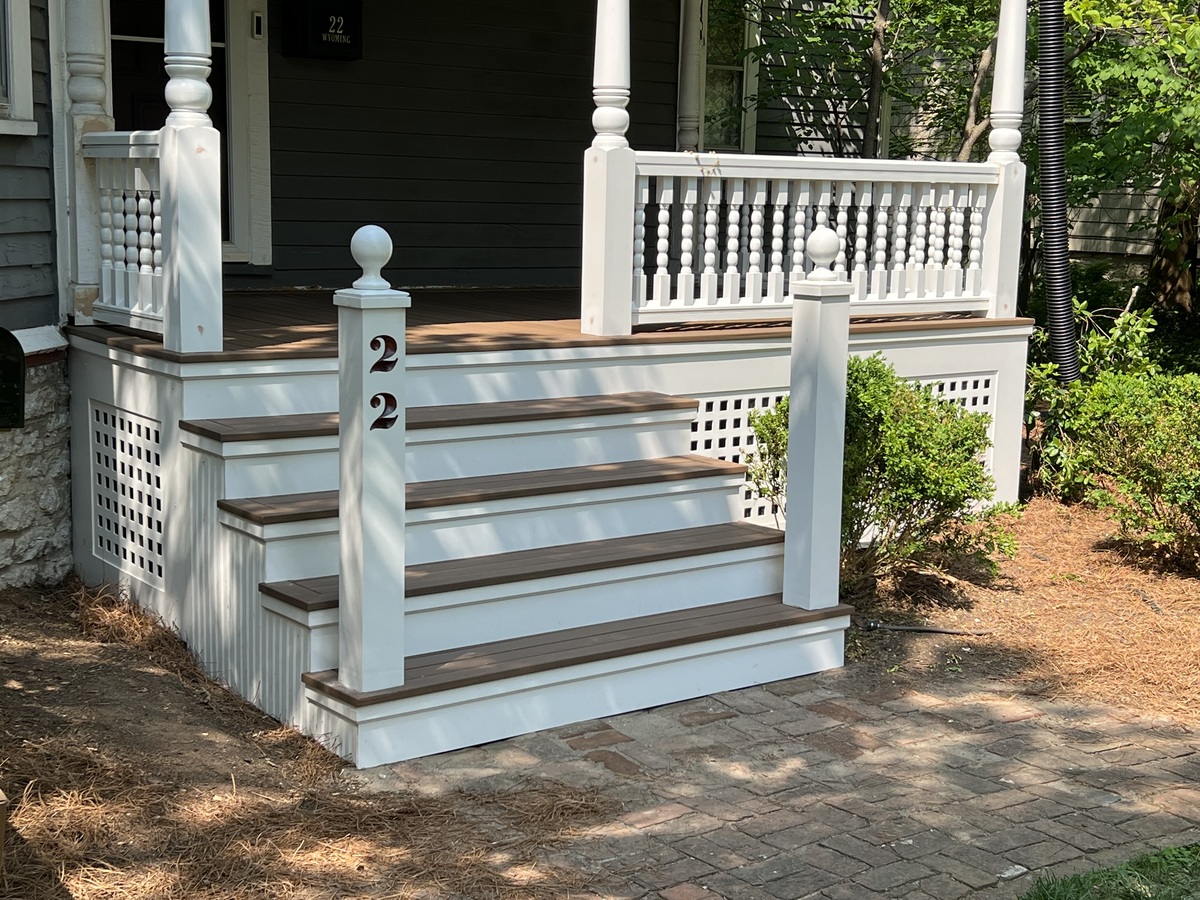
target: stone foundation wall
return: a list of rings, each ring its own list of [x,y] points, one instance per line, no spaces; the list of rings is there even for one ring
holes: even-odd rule
[[[57,582],[69,573],[72,565],[70,503],[69,400],[64,353],[54,353],[51,358],[27,369],[25,428],[0,431],[0,588],[42,582]]]

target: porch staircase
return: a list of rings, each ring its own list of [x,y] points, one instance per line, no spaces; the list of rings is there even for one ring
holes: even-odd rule
[[[689,452],[697,401],[643,391],[591,396],[545,397],[407,409],[405,584],[395,603],[405,621],[405,683],[364,694],[338,683],[338,426],[336,413],[308,413],[181,421],[181,436],[200,466],[216,466],[220,493],[214,538],[218,563],[235,574],[220,601],[247,644],[221,675],[274,716],[298,725],[362,767],[459,748],[540,729],[840,666],[848,608],[799,609],[782,603],[783,532],[739,520],[745,467]]]

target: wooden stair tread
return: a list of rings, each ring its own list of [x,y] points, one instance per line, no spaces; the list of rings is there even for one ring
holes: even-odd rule
[[[852,608],[843,604],[811,611],[785,606],[778,594],[499,641],[414,656],[405,661],[405,685],[366,693],[353,691],[338,682],[336,669],[302,674],[305,686],[357,708],[484,683],[684,645],[850,615]]]
[[[695,409],[696,400],[652,392],[631,392],[621,394],[408,408],[406,415],[406,428],[410,430],[439,427],[480,425],[678,409]],[[180,421],[181,429],[222,443],[336,435],[338,431],[338,412],[185,420]]]
[[[696,455],[681,456],[515,473],[409,483],[406,487],[406,509],[421,509],[475,502],[484,502],[566,492],[684,480],[699,477],[744,474],[745,466]],[[219,500],[219,508],[259,525],[268,525],[335,517],[338,513],[338,492],[334,490],[259,497]]]
[[[747,549],[783,543],[784,533],[775,529],[741,522],[731,523],[547,547],[407,566],[405,574],[405,595],[411,597],[544,578],[700,555],[722,551]],[[263,593],[308,612],[337,607],[338,576],[331,575],[307,579],[259,584]]]

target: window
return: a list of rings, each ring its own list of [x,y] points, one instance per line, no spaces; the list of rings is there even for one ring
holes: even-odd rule
[[[261,12],[250,10],[251,0],[209,0],[212,47],[212,71],[208,80],[214,96],[208,112],[220,134],[224,177],[222,185],[222,225],[225,261],[266,265],[271,263],[268,80],[267,42]],[[161,0],[110,0],[113,116],[117,130],[159,130],[169,112],[163,93],[167,79],[163,66],[164,7]]]
[[[732,150],[753,153],[755,148],[756,115],[754,108],[747,109],[747,101],[757,92],[757,64],[744,52],[758,41],[758,25],[743,0],[706,0],[704,17],[705,59],[700,147],[704,150]]]
[[[33,119],[31,45],[29,0],[0,0],[0,134],[35,135],[38,127]]]

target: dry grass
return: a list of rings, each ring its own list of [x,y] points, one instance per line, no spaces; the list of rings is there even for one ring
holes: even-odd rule
[[[0,782],[16,799],[11,817],[13,845],[0,889],[3,900],[261,900],[276,898],[559,898],[570,896],[586,876],[545,862],[545,850],[612,816],[614,806],[595,792],[535,778],[512,792],[429,795],[404,792],[365,795],[336,777],[345,764],[316,743],[277,725],[205,677],[185,645],[153,618],[109,591],[90,591],[71,585],[7,607],[15,649],[6,671],[20,688],[5,696],[5,705],[27,691],[31,704],[0,709]],[[112,644],[121,646],[120,668],[137,674],[127,684],[115,681],[106,688],[131,694],[110,729],[147,702],[143,685],[168,673],[188,695],[211,709],[205,733],[222,726],[233,746],[222,760],[163,759],[155,743],[108,731],[85,711],[73,722],[73,705],[47,710],[45,689],[75,682],[69,665],[101,660]],[[51,636],[35,632],[56,617],[67,626]],[[39,657],[39,643],[49,649],[56,637],[66,651]],[[179,728],[193,727],[194,708],[182,711]],[[213,780],[217,763],[229,774]]]
[[[954,643],[969,647],[978,667],[1020,683],[1032,693],[1074,697],[1122,707],[1152,716],[1168,716],[1191,726],[1200,723],[1200,582],[1196,578],[1153,570],[1111,540],[1116,527],[1102,512],[1082,506],[1070,507],[1039,498],[1032,501],[1015,528],[1021,548],[1015,560],[1001,562],[1001,577],[992,585],[959,584],[935,597],[898,588],[882,600],[881,613],[942,627],[993,631],[985,637],[952,639]],[[938,660],[928,655],[912,664],[934,667]]]

